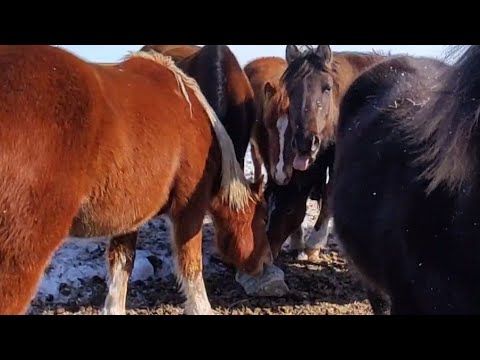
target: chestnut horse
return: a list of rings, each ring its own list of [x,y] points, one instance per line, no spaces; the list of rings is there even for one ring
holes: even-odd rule
[[[338,236],[348,256],[368,281],[388,294],[392,302],[391,314],[440,315],[480,314],[480,167],[479,159],[480,149],[480,45],[472,45],[452,66],[434,59],[397,56],[372,68],[357,79],[345,96],[341,109],[338,129],[333,208]]]
[[[312,233],[304,245],[305,253],[300,255],[300,259],[316,259],[321,248],[327,243],[331,218],[329,207],[329,196],[332,184],[327,178],[331,179],[335,152],[335,132],[339,114],[338,110],[344,94],[355,79],[364,71],[375,64],[386,59],[384,55],[357,53],[332,53],[328,45],[320,45],[317,49],[307,46],[303,48],[290,44],[286,49],[287,68],[280,81],[280,87],[283,88],[290,103],[287,112],[292,132],[285,132],[292,137],[285,139],[285,143],[292,144],[295,155],[293,161],[294,175],[288,187],[270,186],[268,193],[269,212],[268,231],[273,253],[276,255],[287,238],[290,234],[277,229],[294,230],[294,234],[298,234],[305,215],[306,207],[304,203],[309,197],[320,202],[321,211]],[[273,231],[275,235],[269,235]]]
[[[216,113],[232,140],[237,158],[243,170],[245,158],[255,120],[255,113],[254,94],[249,81],[236,57],[226,45],[206,45],[202,47],[191,45],[146,45],[141,51],[148,51],[152,50],[173,58],[177,65],[181,69],[188,75],[196,80],[210,105]]]
[[[0,50],[0,82],[5,90],[0,95],[0,314],[25,314],[50,259],[66,237],[114,237],[108,254],[111,262],[122,267],[119,278],[110,279],[113,287],[129,275],[133,265],[133,256],[122,256],[134,253],[131,244],[139,228],[156,215],[167,215],[173,223],[173,242],[177,275],[186,299],[185,314],[211,314],[211,310],[202,275],[202,227],[204,216],[210,211],[216,223],[218,247],[238,268],[253,276],[262,273],[264,264],[271,264],[272,258],[265,231],[265,212],[261,184],[248,184],[236,159],[231,140],[194,80],[186,76],[170,59],[159,54],[141,52],[114,66],[102,66],[88,63],[62,49],[49,46],[1,45]],[[123,247],[120,257],[115,250]],[[109,309],[114,314],[115,305]]]

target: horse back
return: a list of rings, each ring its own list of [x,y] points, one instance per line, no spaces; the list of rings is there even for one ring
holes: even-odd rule
[[[146,45],[139,51],[143,51],[147,52],[150,51],[154,51],[162,54],[166,56],[170,56],[175,62],[181,61],[195,54],[202,49],[201,47],[194,45]]]

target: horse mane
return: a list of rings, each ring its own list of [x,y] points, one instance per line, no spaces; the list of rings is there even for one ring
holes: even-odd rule
[[[221,45],[205,45],[201,52],[195,53],[208,58],[208,60],[204,64],[204,69],[202,69],[210,80],[203,85],[203,92],[209,103],[219,118],[219,119],[224,120],[227,115],[228,109],[227,81],[225,60],[229,60],[234,56],[228,47]]]
[[[291,63],[288,66],[286,70],[282,76],[280,82],[285,85],[288,90],[291,86],[295,83],[297,79],[304,78],[314,72],[319,71],[327,72],[333,77],[336,72],[335,61],[330,64],[326,64],[323,60],[316,55],[313,50],[311,50],[301,57],[296,59]]]
[[[182,93],[190,107],[190,111],[192,116],[192,105],[187,92],[186,87],[188,87],[194,94],[207,114],[216,136],[221,150],[222,162],[222,170],[221,187],[223,199],[226,200],[230,207],[236,211],[243,210],[247,205],[252,196],[247,180],[236,158],[234,147],[231,139],[223,125],[210,105],[203,94],[196,80],[188,76],[179,68],[176,65],[172,58],[153,51],[148,52],[140,51],[129,54],[128,58],[137,57],[153,61],[165,67],[173,73]]]
[[[338,83],[338,77],[343,73],[340,71],[341,65],[340,59],[347,59],[353,67],[355,62],[361,62],[369,64],[374,64],[390,57],[390,53],[385,54],[384,52],[373,50],[370,52],[353,52],[355,51],[335,52],[332,53],[332,60],[330,64],[327,64],[315,54],[313,49],[305,53],[305,55],[297,59],[288,66],[280,81],[285,84],[287,87],[294,83],[297,78],[303,78],[316,71],[322,71],[327,73],[333,77],[335,83]]]
[[[422,152],[414,162],[423,164],[426,168],[419,177],[429,182],[427,193],[430,193],[443,183],[452,191],[458,191],[470,179],[478,165],[477,153],[479,137],[478,133],[480,113],[480,45],[471,46],[451,67],[446,64],[439,76],[434,81],[435,88],[430,91],[431,100],[413,117],[408,118],[401,125],[415,144],[420,146]],[[465,47],[455,47],[453,53],[463,51]]]

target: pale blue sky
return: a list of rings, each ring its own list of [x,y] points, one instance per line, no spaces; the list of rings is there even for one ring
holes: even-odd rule
[[[143,45],[60,45],[89,61],[100,62],[117,62],[131,51],[135,51],[140,49]],[[372,49],[386,51],[391,51],[393,54],[406,53],[413,55],[436,57],[442,58],[447,45],[330,45],[334,51],[371,51]],[[285,49],[285,45],[228,45],[238,58],[242,65],[256,58],[264,56],[277,56],[284,57]]]

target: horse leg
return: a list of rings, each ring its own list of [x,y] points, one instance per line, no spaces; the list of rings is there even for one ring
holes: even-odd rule
[[[291,234],[290,239],[290,249],[294,251],[303,251],[305,246],[304,241],[304,233],[302,225],[301,225]]]
[[[325,192],[323,192],[321,201],[319,202],[321,205],[321,210],[318,218],[313,230],[305,244],[305,252],[309,259],[318,259],[319,255],[321,249],[327,247],[331,216],[330,216],[328,200],[330,196],[328,186]]]
[[[388,315],[389,305],[384,296],[382,293],[368,286],[367,291],[367,296],[371,306],[374,315]]]
[[[251,140],[251,154],[252,160],[254,167],[254,180],[255,182],[259,180],[261,178],[263,161],[258,144],[255,140]]]
[[[55,252],[67,236],[74,217],[78,209],[81,197],[74,191],[75,183],[71,188],[67,182],[62,182],[59,175],[55,184],[44,184],[27,185],[16,182],[16,178],[6,176],[4,181],[0,181],[0,315],[18,315],[26,313],[42,279],[45,269],[50,262]]]
[[[417,307],[411,298],[408,298],[402,295],[392,294],[391,303],[392,301],[391,310],[391,315],[421,315]]]
[[[55,251],[62,242],[66,235],[66,232],[54,231],[55,237],[51,234],[46,235],[40,231],[35,231],[27,235],[30,231],[19,227],[7,229],[13,234],[21,234],[10,241],[15,242],[9,244],[8,237],[1,236],[0,263],[0,315],[20,315],[26,313],[42,279],[45,270]],[[50,229],[46,228],[46,234]]]
[[[128,286],[128,282],[134,266],[136,245],[138,232],[135,232],[125,235],[112,238],[108,245],[107,255],[109,271],[108,276],[108,292],[102,314],[105,315],[126,315],[126,302]]]
[[[186,298],[184,315],[212,315],[213,313],[206,291],[202,273],[203,269],[202,256],[202,234],[203,212],[196,210],[183,212],[181,215],[172,218],[174,235],[173,248],[175,256],[175,268],[178,281],[181,287],[181,291]]]

